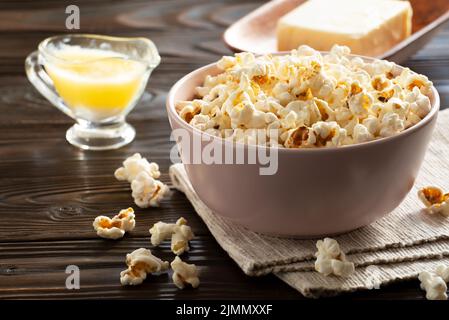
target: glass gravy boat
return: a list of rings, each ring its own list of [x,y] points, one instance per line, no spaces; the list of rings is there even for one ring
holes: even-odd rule
[[[145,38],[123,38],[94,35],[84,35],[65,35],[48,38],[40,43],[38,49],[27,57],[25,64],[26,72],[29,80],[43,96],[64,113],[77,121],[66,133],[66,139],[72,144],[82,149],[97,150],[116,149],[129,143],[135,138],[135,129],[125,121],[126,115],[133,109],[143,93],[151,73],[160,64],[160,57],[156,47],[153,42]]]

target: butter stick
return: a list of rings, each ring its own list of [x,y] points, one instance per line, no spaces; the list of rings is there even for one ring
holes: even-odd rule
[[[278,50],[283,51],[294,49],[301,45],[308,45],[319,51],[329,51],[333,44],[345,45],[351,48],[351,53],[369,56],[375,56],[387,51],[410,35],[411,31],[412,8],[409,1],[389,0],[309,0],[284,16],[278,21],[277,30]]]

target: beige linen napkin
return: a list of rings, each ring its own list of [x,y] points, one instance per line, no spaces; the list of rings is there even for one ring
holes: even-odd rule
[[[432,216],[422,212],[423,206],[417,197],[417,189],[423,186],[436,185],[449,191],[449,110],[439,112],[438,122],[423,164],[414,187],[400,206],[387,216],[370,225],[346,234],[334,237],[338,241],[350,260],[356,264],[356,273],[349,278],[327,277],[315,272],[313,268],[316,240],[301,240],[280,238],[258,234],[235,224],[213,213],[198,197],[191,185],[182,164],[171,165],[170,172],[173,186],[185,194],[220,245],[241,268],[247,275],[256,276],[273,273],[307,297],[314,297],[334,295],[344,292],[370,288],[398,280],[416,277],[421,270],[434,268],[437,264],[444,263],[449,265],[449,219],[438,215]]]

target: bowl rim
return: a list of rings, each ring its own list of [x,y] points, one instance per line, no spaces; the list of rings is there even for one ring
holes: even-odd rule
[[[174,97],[180,88],[197,75],[207,72],[210,69],[216,68],[216,62],[213,62],[190,72],[178,80],[171,88],[167,96],[166,103],[167,112],[169,116],[169,121],[172,116],[181,126],[195,134],[205,135],[212,140],[235,147],[238,145],[242,146],[246,149],[277,149],[278,152],[313,153],[343,152],[358,149],[363,149],[380,144],[387,143],[410,135],[432,122],[435,117],[437,117],[440,106],[440,96],[434,85],[430,86],[434,101],[431,104],[431,108],[428,114],[416,124],[402,131],[395,135],[374,140],[355,144],[340,146],[313,148],[289,148],[269,147],[261,145],[246,144],[241,142],[231,141],[208,133],[200,130],[194,127],[181,118],[176,111]],[[381,59],[353,54],[349,54],[350,57],[359,57],[366,61],[383,60]],[[282,55],[289,54],[291,51],[280,51],[269,55]],[[395,66],[402,70],[406,68],[393,62]],[[326,51],[318,51],[324,56],[330,53]]]

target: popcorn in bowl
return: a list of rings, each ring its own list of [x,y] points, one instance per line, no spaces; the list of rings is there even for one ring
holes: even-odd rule
[[[426,77],[415,73],[406,68],[398,75],[394,74],[395,64],[384,60],[365,61],[359,57],[350,56],[349,48],[335,45],[327,56],[307,46],[302,46],[286,55],[270,55],[258,56],[245,52],[223,58],[216,64],[223,72],[215,76],[207,76],[202,86],[196,89],[197,98],[190,101],[177,101],[175,108],[181,118],[194,127],[204,132],[229,140],[251,144],[290,148],[303,148],[336,147],[366,142],[395,135],[416,124],[429,113],[431,107],[430,96],[432,84]],[[259,139],[255,131],[262,131],[265,139]]]

